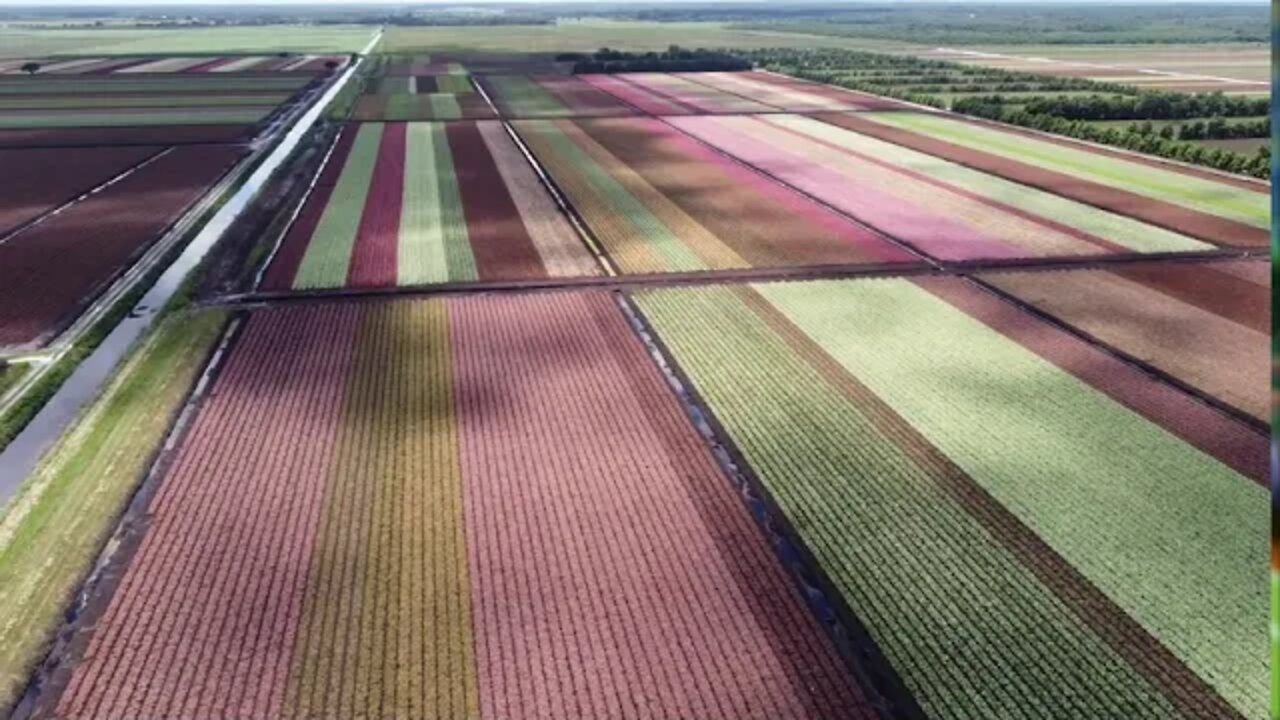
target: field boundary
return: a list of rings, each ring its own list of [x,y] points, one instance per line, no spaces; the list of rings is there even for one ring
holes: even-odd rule
[[[71,670],[87,649],[94,632],[96,622],[106,610],[142,541],[150,522],[145,509],[168,471],[178,447],[189,431],[191,423],[222,368],[228,352],[245,324],[240,316],[233,316],[228,319],[219,339],[200,364],[204,368],[186,394],[161,442],[151,451],[145,471],[135,484],[97,558],[80,583],[44,658],[31,673],[25,690],[9,716],[9,720],[30,720],[37,717],[51,716],[70,677]]]
[[[868,702],[887,720],[924,720],[924,713],[866,628],[851,609],[774,499],[755,475],[747,461],[633,300],[624,291],[615,295],[616,302],[696,432],[715,459],[723,474],[747,508],[764,538],[791,579],[810,611],[823,629],[859,685],[870,695]]]
[[[30,228],[34,227],[108,188],[122,181],[144,167],[151,164],[175,150],[177,146],[170,145],[159,150],[155,153],[91,188],[81,192],[33,218],[12,228],[0,236],[0,244],[8,242]],[[49,148],[29,148],[35,150],[40,150]],[[28,149],[26,148],[9,148],[13,149]]]
[[[1262,259],[1264,250],[1219,249],[1199,252],[1065,256],[1053,258],[983,260],[933,264],[918,262],[869,264],[865,263],[746,268],[740,269],[595,276],[575,276],[483,281],[458,281],[424,285],[322,288],[307,290],[278,290],[228,294],[206,300],[201,304],[214,307],[378,297],[455,295],[473,293],[533,292],[581,289],[714,285],[742,282],[757,282],[888,277],[943,276],[962,276],[972,273],[1024,270],[1041,271],[1080,269],[1100,269],[1138,264],[1182,263],[1191,264],[1216,261]]]
[[[980,278],[963,273],[965,279],[1004,302],[1064,332],[1154,379],[1168,385],[1259,433],[1270,436],[1271,431],[1270,424],[1204,391],[1134,355],[1130,354],[1058,317]]]

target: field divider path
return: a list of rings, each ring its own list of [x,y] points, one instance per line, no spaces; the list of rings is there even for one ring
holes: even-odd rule
[[[960,274],[965,279],[1001,300],[1074,337],[1114,358],[1165,384],[1172,386],[1187,395],[1238,421],[1261,434],[1270,435],[1271,428],[1269,423],[1157,367],[1149,362],[1124,351],[1088,332],[1006,291],[983,279],[967,273]]]
[[[706,445],[738,497],[747,507],[762,534],[823,629],[832,640],[839,654],[880,715],[887,720],[924,720],[925,715],[861,622],[852,612],[831,580],[778,505],[755,476],[746,460],[651,325],[627,293],[623,291],[615,294],[615,301],[700,438]]]
[[[91,188],[82,192],[34,218],[12,228],[0,236],[0,245],[25,231],[55,216],[86,199],[118,183],[144,167],[153,163],[174,150],[176,146],[170,146],[161,149],[150,156]]]
[[[1049,271],[1074,269],[1085,270],[1171,262],[1192,264],[1211,261],[1263,259],[1266,251],[1223,248],[1199,252],[1129,253],[1106,256],[1077,256],[965,261],[923,264],[883,263],[877,264],[855,263],[770,267],[596,276],[574,276],[486,281],[459,281],[434,284],[385,287],[348,287],[305,290],[262,290],[224,295],[199,303],[208,307],[231,307],[330,301],[339,298],[452,295],[494,293],[548,292],[584,288],[613,288],[670,287],[758,282],[877,277],[951,276],[1007,270]]]

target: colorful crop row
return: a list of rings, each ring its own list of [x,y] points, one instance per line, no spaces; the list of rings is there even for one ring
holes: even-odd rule
[[[965,260],[1206,250],[1213,247],[1196,239],[976,170],[806,116],[773,115],[746,117],[668,117],[669,124],[845,212],[876,229],[940,260]]]
[[[118,146],[158,146],[221,143],[243,143],[255,135],[255,125],[224,124],[220,125],[180,125],[146,126],[0,129],[0,148],[53,148]]]
[[[243,153],[243,148],[213,145],[174,148],[122,180],[38,224],[26,228],[0,244],[0,347],[29,346],[46,340],[177,219],[220,178]]]
[[[576,76],[537,74],[533,75],[495,75],[477,76],[476,80],[484,89],[503,117],[525,118],[584,116],[611,116],[634,115],[636,111],[613,96]]]
[[[147,509],[149,528],[57,705],[59,717],[341,717],[653,719],[690,718],[854,720],[876,716],[683,412],[609,293],[584,293],[340,304],[254,312]]]
[[[349,127],[342,137],[304,209],[287,234],[263,281],[265,290],[414,285],[460,281],[529,279],[597,274],[600,269],[499,122],[371,123]]]
[[[70,76],[0,77],[0,97],[48,95],[64,95],[70,97],[132,94],[166,93],[183,95],[216,93],[231,94],[260,92],[291,93],[301,89],[311,82],[309,78],[296,75],[225,75],[203,74],[188,76],[112,76],[91,78]]]
[[[651,290],[636,293],[640,308],[770,495],[782,508],[927,716],[938,720],[1031,717],[1116,718],[1264,718],[1268,669],[1257,643],[1266,621],[1263,536],[1267,528],[1267,436],[1028,315],[962,279],[936,277]]]
[[[1222,246],[1263,247],[1270,243],[1269,185],[1189,166],[1179,166],[1136,154],[1087,145],[1026,130],[982,123],[939,113],[898,113],[824,114],[823,121],[1089,204]]]
[[[1265,422],[1270,412],[1269,398],[1258,390],[1267,384],[1271,366],[1268,337],[1271,325],[1270,265],[1266,262],[1239,261],[1192,265],[1182,263],[1136,264],[1105,270],[995,274],[983,276],[983,280],[1115,348],[1148,363]]]
[[[566,194],[614,264],[623,273],[655,273],[807,265],[906,263],[916,259],[882,238],[704,146],[655,118],[520,120],[512,124],[562,192]]]
[[[154,146],[133,146],[67,150],[51,149],[0,149],[0,196],[6,199],[0,207],[0,239],[21,225],[30,222],[69,201],[156,155],[162,148]]]
[[[368,94],[360,96],[352,116],[354,120],[365,121],[448,120],[494,118],[496,114],[483,97],[474,92],[450,92],[406,93],[391,93]]]
[[[330,62],[340,66],[347,62],[343,56],[300,55],[283,57],[269,56],[179,57],[157,58],[81,58],[65,60],[36,61],[39,66],[38,73],[42,75],[121,75],[163,73],[217,73],[282,72],[315,74],[327,70]],[[22,68],[32,61],[26,60],[0,61],[0,74],[28,74]]]
[[[765,72],[706,72],[702,73],[634,73],[611,75],[581,75],[580,79],[616,97],[625,103],[651,115],[735,114],[885,109],[901,107],[901,103],[872,95],[814,83]]]
[[[464,94],[475,92],[468,75],[462,74],[420,74],[400,76],[390,75],[371,80],[365,90],[365,94],[431,94],[435,93]]]
[[[96,109],[105,108],[208,108],[250,106],[276,106],[290,99],[291,94],[272,91],[239,93],[210,93],[194,94],[148,93],[130,94],[120,93],[100,94],[77,94],[8,95],[0,96],[0,111],[45,109],[50,110]]]
[[[139,107],[135,108],[96,108],[13,110],[0,110],[0,129],[99,127],[133,127],[155,125],[250,125],[260,121],[275,110],[275,105],[260,106],[239,106],[208,108]]]

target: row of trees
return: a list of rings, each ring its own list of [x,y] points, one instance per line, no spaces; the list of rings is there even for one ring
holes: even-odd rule
[[[604,48],[590,55],[567,53],[556,56],[557,61],[574,61],[572,73],[683,72],[736,71],[752,69],[754,65],[750,60],[718,50],[698,49],[685,49],[673,44],[664,52],[631,53]]]
[[[1170,138],[1156,132],[1149,133],[1135,132],[1127,128],[1105,127],[1082,120],[1072,120],[1052,115],[1031,112],[1023,108],[1010,108],[989,98],[978,97],[957,100],[952,106],[953,111],[1034,129],[1210,167],[1229,172],[1267,178],[1270,171],[1270,149],[1264,146],[1254,157]]]
[[[1267,115],[1269,110],[1267,97],[1228,96],[1220,92],[1195,94],[1172,92],[1139,92],[1132,94],[1039,97],[1023,102],[1029,112],[1052,115],[1071,120],[1159,120],[1201,118],[1214,116],[1231,117],[1249,117]]]

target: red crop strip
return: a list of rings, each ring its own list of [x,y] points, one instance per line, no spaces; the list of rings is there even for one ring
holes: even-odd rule
[[[397,255],[405,170],[406,124],[402,122],[386,123],[380,142],[377,159],[356,238],[347,281],[348,285],[354,287],[372,287],[393,286],[397,285]]]
[[[518,210],[475,123],[451,123],[446,130],[466,220],[468,234],[475,259],[479,279],[543,278],[548,276]]]
[[[180,73],[203,73],[208,72],[214,68],[238,59],[236,58],[218,57],[187,68]]]
[[[1138,264],[1110,269],[1111,273],[1140,284],[1171,297],[1260,332],[1267,333],[1271,327],[1270,307],[1271,295],[1267,288],[1218,270],[1213,264],[1197,265],[1169,263],[1165,264]]]
[[[326,165],[299,215],[295,218],[263,279],[262,287],[266,289],[286,290],[290,288],[323,212],[328,203],[352,147],[356,133],[355,128],[347,128],[342,132]]]
[[[1023,346],[1183,440],[1218,459],[1238,472],[1261,484],[1268,479],[1268,440],[1266,436],[1221,412],[1029,314],[961,279],[933,277],[913,280],[920,286]]]

